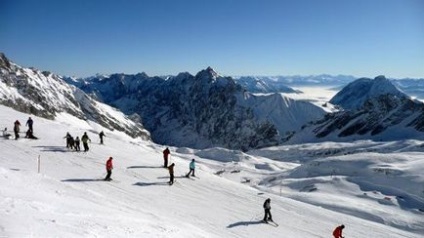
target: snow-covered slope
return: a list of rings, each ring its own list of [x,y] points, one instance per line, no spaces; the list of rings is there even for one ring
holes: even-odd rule
[[[171,148],[171,162],[176,164],[176,184],[168,186],[168,172],[161,167],[163,147],[140,139],[135,139],[116,131],[109,133],[104,145],[98,144],[91,124],[72,116],[62,113],[54,121],[36,117],[40,140],[20,139],[16,141],[0,138],[1,155],[0,174],[0,237],[150,237],[184,238],[213,237],[330,237],[333,229],[341,223],[345,224],[344,236],[349,237],[372,237],[376,238],[399,237],[419,238],[424,235],[423,204],[423,150],[419,141],[390,143],[320,144],[275,147],[254,151],[250,154],[219,148],[196,150],[185,148]],[[62,137],[67,130],[76,135],[87,131],[92,140],[89,153],[80,153],[68,150]],[[21,113],[0,105],[0,122],[7,122],[27,118],[28,114]],[[259,222],[263,216],[262,203],[270,196],[273,218],[280,225],[276,227]],[[113,182],[98,181],[105,176],[105,161],[110,156],[114,156]],[[188,164],[193,158],[197,160],[196,178],[189,179],[182,177],[188,170]],[[40,174],[36,169],[40,158]]]
[[[143,123],[152,134],[152,138],[156,143],[197,148],[203,148],[219,146],[244,150],[278,144],[294,131],[299,130],[301,126],[309,121],[322,117],[326,113],[322,108],[306,101],[291,100],[278,94],[270,95],[254,95],[248,92],[239,85],[230,77],[222,77],[210,67],[194,75],[183,73],[166,79],[158,77],[149,77],[144,73],[133,75],[116,74],[106,78],[91,78],[77,84],[80,88],[109,104],[119,108],[127,114],[137,113],[142,117]]]
[[[61,77],[46,71],[42,71],[32,68],[23,68],[8,60],[4,54],[0,53],[0,104],[6,105],[14,108],[20,111],[52,119],[60,112],[66,112],[81,119],[95,122],[111,130],[117,130],[122,131],[134,137],[139,136],[148,139],[150,135],[139,122],[131,120],[121,112],[109,106],[94,100],[87,95],[81,90],[64,82]],[[14,123],[11,120],[10,124]]]

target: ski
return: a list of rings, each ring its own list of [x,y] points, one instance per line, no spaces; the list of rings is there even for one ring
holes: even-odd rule
[[[263,221],[263,223],[265,223],[275,227],[278,227],[280,225],[275,222],[271,220],[268,221]]]

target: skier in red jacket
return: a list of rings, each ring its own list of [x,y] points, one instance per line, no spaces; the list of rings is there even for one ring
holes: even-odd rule
[[[336,227],[334,231],[333,230],[333,234],[334,238],[345,238],[342,236],[342,232],[345,227],[344,225],[339,225],[341,226]]]
[[[109,177],[111,177],[113,166],[112,162],[113,158],[111,157],[110,156],[106,163],[107,176],[106,176],[104,180],[107,181],[113,180]]]

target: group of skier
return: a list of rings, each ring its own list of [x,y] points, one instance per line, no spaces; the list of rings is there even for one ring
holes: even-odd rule
[[[169,183],[171,186],[174,182],[174,171],[175,163],[172,163],[172,164],[168,166],[168,162],[170,153],[170,151],[168,147],[166,147],[164,151],[163,149],[163,157],[164,163],[163,167],[168,169],[170,177]],[[195,159],[192,159],[192,160],[189,165],[189,172],[184,176],[188,178],[191,174],[191,176],[195,177]]]
[[[89,140],[91,143],[91,139],[88,137],[87,132],[84,132],[83,137],[82,135],[81,139],[77,136],[74,140],[74,138],[68,131],[64,138],[66,138],[66,147],[70,149],[75,149],[76,151],[80,151],[80,142],[84,143],[83,144],[84,152],[85,152],[89,151],[89,147],[88,144]]]
[[[34,136],[33,131],[34,133],[33,126],[33,121],[31,117],[29,117],[26,123],[26,125],[28,128],[25,138],[34,139],[38,139],[38,138]],[[15,140],[18,140],[20,137],[19,132],[20,134],[20,130],[21,124],[19,120],[16,120],[14,123],[13,129],[15,137]],[[9,134],[7,128],[7,126],[3,131],[3,136],[4,138],[9,139],[11,136],[10,132]]]
[[[71,149],[75,149],[76,151],[80,151],[80,143],[82,142],[84,150],[84,152],[90,151],[89,150],[88,142],[91,142],[91,139],[88,137],[87,132],[84,132],[84,133],[81,138],[81,140],[78,136],[75,138],[68,132],[67,132],[64,138],[66,138],[66,147]],[[103,144],[103,137],[105,137],[105,135],[103,131],[99,132],[100,144]]]
[[[75,149],[76,151],[80,151],[80,140],[83,144],[84,152],[90,151],[89,150],[88,142],[92,140],[88,136],[86,131],[81,138],[81,140],[78,136],[74,139],[68,131],[65,137],[66,139],[66,147],[71,149]],[[174,182],[174,171],[175,163],[172,163],[168,166],[169,157],[171,153],[168,147],[163,151],[163,158],[164,162],[163,167],[168,169],[170,178],[169,185],[172,185]],[[273,222],[271,212],[271,199],[267,198],[263,204],[264,214],[263,222],[268,223]],[[113,180],[111,177],[113,168],[113,157],[109,157],[106,163],[106,176],[103,180],[107,181]],[[29,117],[25,125],[28,127],[25,138],[36,139],[38,138],[33,135],[33,121],[31,117]],[[334,238],[345,238],[342,236],[342,232],[345,227],[344,225],[340,225],[335,228],[332,234]],[[192,159],[189,165],[189,172],[184,176],[186,177],[195,176],[195,159]],[[15,141],[19,138],[20,127],[21,125],[18,119],[14,122],[14,127]],[[103,144],[104,142],[103,138],[105,135],[103,131],[99,132],[100,144]],[[3,137],[8,138],[12,135],[7,132],[7,127],[3,131]]]

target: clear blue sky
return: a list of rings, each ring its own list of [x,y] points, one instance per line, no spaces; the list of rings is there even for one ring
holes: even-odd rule
[[[130,73],[145,72],[150,75],[165,75],[188,71],[193,74],[209,66],[224,75],[306,75],[326,73],[371,77],[381,74],[391,77],[424,77],[424,0],[204,0],[12,0],[0,0],[0,50],[14,62],[27,67],[31,66],[63,75],[88,76],[97,73]]]

